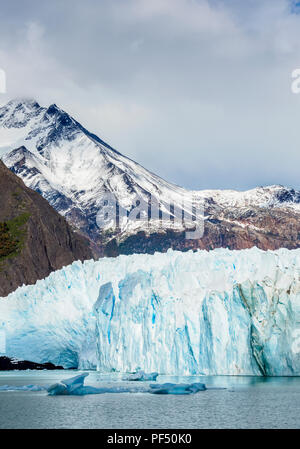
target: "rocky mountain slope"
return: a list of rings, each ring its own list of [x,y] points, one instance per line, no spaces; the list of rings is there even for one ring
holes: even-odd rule
[[[97,241],[99,237],[99,229],[96,223],[96,217],[103,194],[112,193],[117,198],[119,205],[129,211],[137,195],[147,201],[151,194],[163,204],[168,204],[169,198],[178,204],[186,191],[165,181],[119,153],[96,136],[90,133],[75,120],[55,105],[43,109],[35,101],[12,101],[0,110],[0,152],[6,165],[15,173],[22,178],[27,186],[41,193],[56,210],[84,232]],[[136,231],[136,225],[122,227],[122,231],[126,234]]]
[[[23,284],[34,284],[37,280],[47,277],[51,272],[59,269],[77,260],[84,260],[92,258],[92,253],[88,240],[72,230],[64,218],[53,209],[46,200],[34,191],[26,187],[21,179],[14,174],[0,161],[0,287],[0,296],[5,296]]]
[[[99,255],[110,255],[164,251],[170,248],[182,250],[199,248],[212,249],[218,247],[227,247],[231,249],[240,249],[256,246],[262,249],[295,248],[300,247],[300,192],[280,186],[262,187],[245,192],[227,191],[188,191],[165,181],[119,153],[96,136],[88,131],[65,112],[55,105],[44,108],[32,100],[20,101],[15,99],[0,109],[0,156],[8,167],[23,180],[28,187],[37,191],[64,217],[95,243]],[[158,218],[149,220],[143,213],[140,221],[132,221],[119,217],[119,228],[98,228],[96,220],[103,195],[112,194],[118,201],[118,212],[122,211],[129,214],[137,198],[149,203],[150,196],[158,206]],[[175,216],[174,207],[180,207],[187,212],[195,202],[202,203],[204,210],[204,236],[197,239],[186,239],[185,230],[194,227],[188,211],[186,223],[176,223],[166,218],[169,209],[171,217]]]
[[[299,192],[279,186],[270,186],[272,187],[261,188],[246,192],[207,191],[199,192],[203,196],[205,208],[204,234],[200,239],[188,240],[184,237],[186,232],[169,230],[162,233],[156,233],[148,235],[144,232],[140,232],[121,241],[117,249],[119,253],[125,254],[140,253],[152,253],[170,248],[181,250],[196,249],[205,249],[210,250],[215,248],[244,249],[255,246],[264,250],[275,250],[281,248],[295,249],[300,247],[300,221]],[[234,195],[239,201],[230,202],[223,201]]]

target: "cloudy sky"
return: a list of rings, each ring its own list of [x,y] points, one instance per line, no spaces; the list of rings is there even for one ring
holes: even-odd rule
[[[291,92],[292,71],[300,67],[300,2],[288,0],[144,0],[54,0],[50,1],[30,0],[0,0],[0,67],[7,73],[7,95],[0,95],[1,104],[14,97],[34,97],[44,106],[55,103],[70,113],[86,127],[120,151],[168,180],[192,189],[215,188],[247,189],[258,185],[281,184],[300,188],[300,96]]]

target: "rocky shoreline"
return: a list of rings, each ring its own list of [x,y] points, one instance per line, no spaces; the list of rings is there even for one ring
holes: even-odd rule
[[[1,357],[0,358],[0,371],[24,370],[60,370],[65,369],[61,366],[57,366],[49,362],[47,363],[42,363],[42,364],[29,361],[25,360],[12,359],[8,357],[4,356],[3,356]]]

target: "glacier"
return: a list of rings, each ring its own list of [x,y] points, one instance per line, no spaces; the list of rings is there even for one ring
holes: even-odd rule
[[[256,375],[281,376],[300,375],[300,250],[262,251],[256,248],[238,251],[218,249],[212,251],[180,252],[170,250],[166,253],[144,254],[101,259],[97,261],[75,262],[32,286],[23,286],[5,298],[0,298],[0,330],[5,336],[5,355],[40,363],[51,362],[66,368],[97,369],[102,372],[117,371],[127,373],[139,371],[176,375]]]

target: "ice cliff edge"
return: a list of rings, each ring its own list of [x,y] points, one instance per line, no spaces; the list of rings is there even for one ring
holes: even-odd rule
[[[6,355],[14,357],[33,360],[40,363],[47,361],[67,367],[94,368],[104,371],[130,372],[141,369],[147,372],[156,371],[162,374],[215,374],[284,375],[300,375],[300,250],[262,251],[255,248],[249,250],[231,251],[224,249],[183,253],[170,250],[166,254],[121,256],[116,259],[103,259],[98,261],[76,262],[32,286],[23,287],[0,301],[0,328],[6,337]]]

